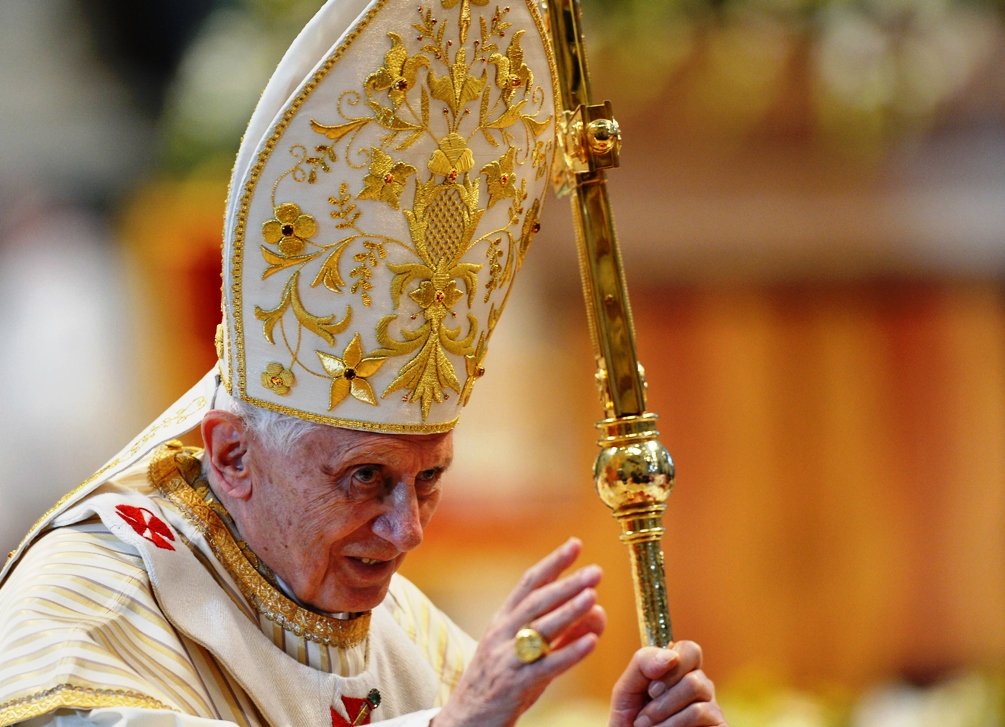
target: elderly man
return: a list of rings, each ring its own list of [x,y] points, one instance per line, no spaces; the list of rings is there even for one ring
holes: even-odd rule
[[[484,727],[513,724],[554,679],[591,653],[606,621],[594,590],[601,576],[596,565],[566,573],[579,554],[579,541],[569,540],[527,571],[476,644],[397,572],[406,553],[418,546],[440,499],[440,481],[452,458],[452,429],[483,368],[486,346],[534,234],[554,142],[554,68],[540,17],[533,2],[492,9],[482,0],[446,0],[417,6],[398,0],[339,0],[327,3],[296,39],[262,95],[235,163],[224,230],[224,319],[217,341],[219,365],[97,473],[42,516],[0,574],[0,725],[388,724]],[[697,645],[680,641],[672,649],[639,649],[612,690],[610,725],[723,725]],[[204,447],[185,448],[174,438],[198,425]]]

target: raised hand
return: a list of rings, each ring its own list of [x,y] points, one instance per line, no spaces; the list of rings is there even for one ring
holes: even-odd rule
[[[514,724],[519,716],[533,704],[552,680],[579,662],[593,651],[606,622],[606,615],[596,603],[595,588],[601,578],[601,569],[595,565],[588,565],[561,578],[562,573],[575,561],[581,551],[581,542],[571,538],[528,570],[491,621],[468,668],[450,699],[433,723],[437,727],[502,727]],[[517,634],[524,628],[534,629],[543,640],[544,648],[517,656]]]

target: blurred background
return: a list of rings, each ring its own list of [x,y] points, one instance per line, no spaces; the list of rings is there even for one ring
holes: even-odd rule
[[[701,641],[732,727],[1005,726],[1005,3],[992,0],[584,0],[594,96],[611,99],[625,138],[621,168],[608,175],[652,410],[661,415],[662,440],[678,463],[664,546],[675,636]],[[174,0],[169,3],[120,3],[113,0],[3,0],[0,11],[0,305],[7,332],[0,410],[0,545],[6,552],[56,499],[93,471],[214,363],[213,333],[219,318],[219,246],[227,178],[245,123],[273,67],[318,3],[305,0]],[[611,622],[597,654],[560,681],[533,711],[527,725],[602,725],[606,694],[639,640],[626,555],[615,523],[593,492],[594,424],[600,413],[567,201],[551,199],[506,321],[496,330],[486,376],[461,422],[446,499],[406,572],[475,635],[527,565],[572,533],[607,573],[599,592]]]

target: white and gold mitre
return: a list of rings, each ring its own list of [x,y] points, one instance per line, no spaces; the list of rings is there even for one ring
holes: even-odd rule
[[[233,396],[261,407],[336,426],[387,432],[433,432],[451,429],[483,368],[487,345],[535,232],[553,153],[556,99],[554,61],[535,2],[519,0],[503,6],[483,0],[329,0],[296,39],[267,86],[251,120],[233,171],[225,224],[223,327],[218,343],[223,381]]]

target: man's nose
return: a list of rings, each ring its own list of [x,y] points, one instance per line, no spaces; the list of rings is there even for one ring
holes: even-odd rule
[[[406,483],[397,483],[386,500],[387,510],[374,523],[374,533],[393,544],[400,552],[407,552],[421,544],[423,537],[423,528],[420,518],[418,503],[413,488]]]

